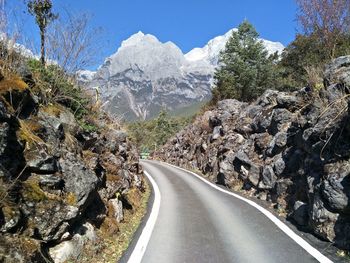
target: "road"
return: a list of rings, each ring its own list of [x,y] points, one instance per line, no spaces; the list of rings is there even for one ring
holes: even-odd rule
[[[258,262],[264,263],[283,262],[332,262],[306,243],[303,248],[303,240],[298,243],[287,234],[280,229],[289,228],[284,225],[280,227],[255,207],[243,201],[217,189],[190,173],[162,163],[150,161],[143,161],[142,164],[145,170],[154,180],[160,191],[159,210],[152,208],[154,223],[153,229],[149,228],[142,232],[148,232],[149,237],[137,242],[143,244],[142,253],[132,252],[137,255],[128,261],[132,263],[137,262],[147,263],[152,262],[161,263],[184,262],[233,262],[237,263]]]

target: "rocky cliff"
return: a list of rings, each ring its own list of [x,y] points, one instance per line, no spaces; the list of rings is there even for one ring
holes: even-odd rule
[[[317,91],[307,88],[291,93],[280,92],[269,90],[253,103],[249,104],[233,100],[225,100],[218,103],[217,107],[196,118],[193,123],[170,140],[154,157],[187,168],[197,170],[208,180],[257,197],[270,202],[279,213],[288,217],[291,221],[321,238],[334,243],[341,248],[350,249],[350,113],[349,105],[350,83],[350,56],[336,59],[325,71],[324,89]]]
[[[125,209],[132,210],[136,209],[144,184],[135,150],[128,141],[127,136],[114,121],[101,112],[96,120],[97,132],[89,132],[81,128],[72,112],[61,105],[55,103],[43,104],[40,95],[33,95],[32,90],[36,86],[30,73],[25,73],[22,79],[16,75],[4,77],[0,74],[0,262],[65,262],[69,258],[76,260],[88,244],[97,252],[102,246],[100,232],[118,232],[118,223],[122,221]]]

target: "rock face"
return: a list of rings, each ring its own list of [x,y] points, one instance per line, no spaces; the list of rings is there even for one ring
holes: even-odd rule
[[[169,110],[175,110],[208,100],[211,95],[211,86],[215,66],[217,66],[219,54],[232,34],[232,30],[225,35],[211,40],[204,48],[197,48],[185,55],[173,42],[162,43],[154,36],[140,32],[124,41],[118,51],[107,59],[97,72],[82,71],[78,73],[81,81],[89,83],[90,88],[99,87],[99,91],[108,111],[115,113],[127,120],[151,118],[158,113],[160,109],[165,107]],[[282,44],[263,40],[263,42],[270,53],[281,52],[284,48]]]
[[[350,119],[349,100],[350,76],[349,57],[343,57],[336,60],[326,68],[325,88],[318,93],[306,88],[293,93],[287,93],[268,90],[254,103],[248,104],[233,100],[226,100],[219,102],[216,108],[197,118],[195,122],[172,138],[161,150],[154,154],[155,157],[182,167],[200,170],[204,177],[216,183],[260,197],[274,203],[282,214],[287,214],[290,219],[322,238],[334,242],[339,248],[350,249]]]
[[[130,203],[126,201],[129,191],[140,193],[143,187],[143,180],[137,154],[124,133],[112,119],[101,113],[99,121],[98,132],[87,132],[82,129],[71,112],[58,104],[39,106],[25,83],[21,80],[11,81],[2,78],[0,82],[0,233],[0,262],[65,262],[69,259],[77,258],[86,244],[96,242],[95,230],[107,222],[116,225],[123,220],[124,201],[128,203],[128,209],[134,209]]]

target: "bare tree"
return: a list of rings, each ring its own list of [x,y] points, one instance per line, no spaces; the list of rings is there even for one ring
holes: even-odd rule
[[[334,57],[336,46],[340,38],[345,35],[349,34],[350,30],[350,0],[296,0],[299,7],[299,11],[297,17],[297,19],[301,26],[305,34],[309,35],[314,34],[318,37],[329,52],[330,59]]]
[[[83,69],[96,63],[97,58],[100,51],[102,42],[99,38],[102,31],[98,28],[90,28],[90,18],[89,14],[73,15],[67,11],[65,15],[61,15],[59,20],[55,23],[48,34],[48,55],[50,59],[56,62],[68,73],[74,73],[79,70]]]

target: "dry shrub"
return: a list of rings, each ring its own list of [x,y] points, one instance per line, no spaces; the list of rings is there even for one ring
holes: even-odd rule
[[[322,89],[323,87],[323,71],[322,67],[318,66],[307,66],[306,65],[305,70],[307,74],[307,81],[308,83],[313,89],[318,90]]]

